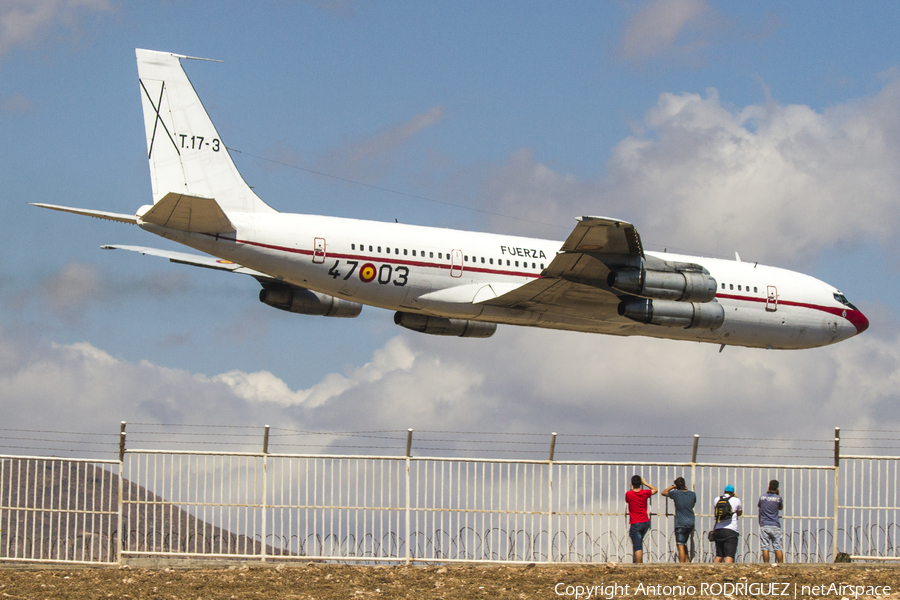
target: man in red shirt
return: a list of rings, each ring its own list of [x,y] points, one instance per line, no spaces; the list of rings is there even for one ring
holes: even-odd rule
[[[642,563],[643,549],[643,539],[650,527],[650,520],[648,512],[648,504],[650,497],[658,492],[656,488],[643,479],[639,474],[632,477],[631,482],[632,489],[625,493],[625,499],[628,509],[630,528],[629,533],[633,546],[633,563]],[[645,485],[648,489],[643,489]]]

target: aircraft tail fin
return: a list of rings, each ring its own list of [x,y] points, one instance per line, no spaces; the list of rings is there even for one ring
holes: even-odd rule
[[[137,49],[136,53],[151,175],[154,206],[170,193],[198,199],[212,199],[226,212],[275,212],[272,208],[265,204],[244,181],[234,164],[225,146],[182,67],[180,60],[188,57],[169,53]]]

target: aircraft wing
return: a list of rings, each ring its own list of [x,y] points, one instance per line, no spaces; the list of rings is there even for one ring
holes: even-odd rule
[[[168,251],[145,247],[125,245],[105,245],[100,248],[109,250],[118,249],[127,250],[147,255],[155,256],[169,259],[170,262],[218,270],[249,275],[261,280],[275,280],[270,276],[233,262],[209,256],[172,251]]]
[[[618,308],[621,293],[613,290],[606,284],[610,270],[609,265],[624,265],[636,263],[644,256],[639,234],[633,225],[625,221],[601,217],[584,216],[578,219],[575,228],[563,244],[558,254],[542,273],[540,278],[486,301],[490,305],[563,315],[594,320],[618,319]]]

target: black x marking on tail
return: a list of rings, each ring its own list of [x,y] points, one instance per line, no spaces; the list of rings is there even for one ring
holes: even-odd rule
[[[161,124],[180,157],[180,152],[171,132],[169,132],[163,119],[160,114],[161,101],[165,92],[165,83],[163,80],[160,91],[159,99],[155,105],[148,91],[144,84],[143,80],[140,80],[141,87],[155,112],[156,116],[149,146],[148,159],[152,156],[153,146],[157,130],[157,125]]]

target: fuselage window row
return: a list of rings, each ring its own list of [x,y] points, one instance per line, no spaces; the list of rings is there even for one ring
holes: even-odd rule
[[[737,291],[743,291],[750,292],[751,286],[747,285],[743,286],[739,284],[737,287]],[[725,290],[727,285],[729,290],[734,290],[734,284],[727,284],[723,282],[720,287]],[[758,287],[753,285],[753,293],[758,293]]]
[[[480,261],[481,264],[494,264],[494,258],[478,257],[465,255],[463,261],[476,263]],[[368,245],[368,252],[382,253],[382,246],[376,246]],[[426,257],[426,251],[420,251],[412,250],[411,255],[414,257],[421,256],[422,258]],[[359,251],[366,251],[366,244],[359,244]],[[400,248],[395,247],[392,252],[396,255],[400,255]],[[384,247],[384,253],[391,254],[391,247]],[[444,260],[444,252],[438,252],[438,259]],[[403,249],[403,256],[409,256],[410,252],[408,249]],[[357,250],[357,244],[351,242],[351,250]],[[512,266],[512,260],[506,259],[506,266]],[[531,269],[538,269],[537,263],[531,263]],[[429,258],[434,258],[434,252],[427,252]],[[503,259],[497,259],[497,264],[503,266]],[[522,262],[522,268],[528,268],[528,262]],[[446,253],[447,260],[451,258],[451,253]],[[542,262],[540,266],[541,271],[546,267]],[[515,267],[519,267],[519,261],[515,261]],[[725,283],[721,285],[725,289]]]

